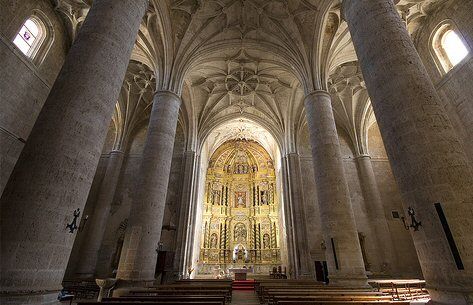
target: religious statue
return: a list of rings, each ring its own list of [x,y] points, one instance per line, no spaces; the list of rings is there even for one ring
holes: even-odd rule
[[[238,262],[244,262],[246,257],[245,253],[246,251],[242,245],[239,245],[237,249],[235,249],[235,254],[237,263]]]
[[[237,192],[236,195],[236,204],[235,204],[237,208],[245,208],[246,206],[246,193],[242,192]]]
[[[220,202],[220,196],[219,191],[214,191],[213,198],[213,204],[219,204]]]
[[[217,236],[215,233],[211,235],[210,246],[210,248],[217,248]]]
[[[261,198],[261,202],[264,206],[265,205],[268,203],[267,192],[268,191],[263,191],[262,194]]]
[[[263,248],[265,249],[269,249],[270,247],[270,238],[268,234],[264,234],[263,239]]]
[[[244,207],[243,197],[240,195],[238,198],[238,207]]]
[[[247,233],[246,226],[242,223],[237,223],[234,228],[234,240],[240,242],[245,242],[247,237]]]

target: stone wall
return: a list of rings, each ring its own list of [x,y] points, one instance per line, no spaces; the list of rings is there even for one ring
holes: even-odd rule
[[[41,109],[49,93],[51,87],[64,61],[68,40],[63,23],[54,10],[50,0],[28,0],[16,1],[0,0],[1,13],[0,18],[0,58],[2,58],[2,64],[0,76],[0,194],[1,194]],[[23,24],[35,10],[40,10],[49,20],[53,27],[54,41],[43,62],[38,66],[32,63],[12,42],[15,36]]]
[[[473,1],[453,0],[447,2],[439,11],[427,17],[424,25],[419,32],[415,40],[416,47],[437,89],[449,117],[462,141],[469,158],[473,163],[473,88],[472,84],[473,72],[473,20],[470,15],[473,9]],[[431,36],[438,25],[446,20],[453,23],[470,50],[469,56],[462,62],[445,75],[438,70],[434,57],[435,55],[431,46]]]

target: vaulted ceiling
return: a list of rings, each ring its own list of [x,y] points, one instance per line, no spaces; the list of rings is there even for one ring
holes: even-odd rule
[[[182,95],[187,132],[201,139],[223,122],[244,117],[260,124],[280,136],[283,146],[290,150],[295,149],[296,136],[305,123],[303,105],[304,94],[317,89],[329,90],[333,96],[337,124],[349,134],[357,151],[365,151],[366,140],[362,138],[367,125],[374,121],[367,93],[362,84],[362,76],[357,67],[356,58],[347,26],[340,14],[340,0],[150,0],[150,5],[141,25],[132,59],[148,67],[154,74],[152,81],[157,90],[169,90]],[[409,30],[414,36],[425,17],[448,0],[399,0],[398,5],[401,16],[405,19]],[[54,0],[60,12],[66,17],[69,31],[73,39],[90,6],[91,0]]]

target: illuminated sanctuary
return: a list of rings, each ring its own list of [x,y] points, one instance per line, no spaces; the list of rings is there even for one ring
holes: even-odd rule
[[[200,258],[202,265],[201,274],[212,272],[215,267],[225,270],[229,267],[236,267],[253,266],[255,273],[268,274],[272,267],[279,265],[281,261],[279,231],[279,197],[276,191],[276,178],[274,166],[274,162],[267,151],[258,142],[245,140],[230,140],[221,145],[211,157],[207,171],[203,213],[203,225]]]

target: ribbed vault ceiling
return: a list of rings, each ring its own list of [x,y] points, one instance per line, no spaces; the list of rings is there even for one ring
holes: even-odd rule
[[[249,119],[259,123],[277,134],[288,151],[295,149],[295,136],[305,123],[303,105],[304,94],[317,89],[329,90],[334,98],[334,107],[337,124],[349,134],[357,151],[366,152],[366,140],[363,135],[374,119],[353,48],[347,26],[341,17],[339,0],[150,0],[150,6],[143,20],[133,54],[132,59],[145,65],[154,73],[153,83],[157,90],[170,90],[183,96],[188,133],[203,139],[216,127],[227,121],[239,118]],[[448,0],[399,0],[398,4],[399,10],[414,38],[424,19]],[[64,17],[72,40],[83,21],[92,1],[88,0],[53,0]]]

